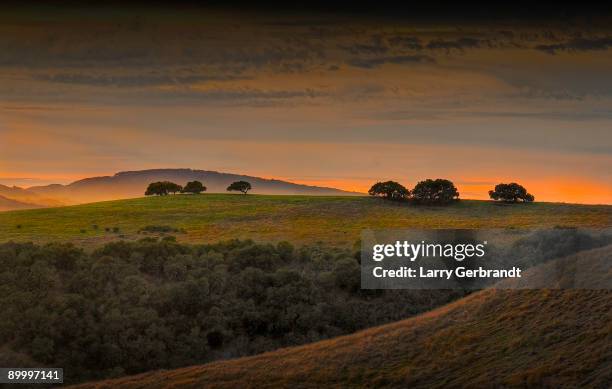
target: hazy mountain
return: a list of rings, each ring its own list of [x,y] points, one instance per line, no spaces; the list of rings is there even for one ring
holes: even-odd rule
[[[0,211],[14,210],[25,209],[37,208],[44,207],[40,205],[23,202],[5,197],[0,194]]]
[[[242,180],[250,182],[253,187],[251,193],[262,194],[286,194],[321,195],[358,195],[358,193],[344,191],[333,188],[321,187],[296,184],[285,181],[212,171],[185,169],[152,169],[148,170],[120,172],[112,176],[95,177],[83,179],[67,185],[55,184],[28,188],[27,192],[43,197],[52,198],[68,204],[138,197],[142,197],[147,186],[150,182],[168,180],[183,185],[189,181],[196,180],[201,181],[207,188],[207,192],[220,193],[225,193],[228,185],[235,181]]]
[[[65,204],[53,198],[48,198],[35,193],[27,189],[15,186],[10,187],[4,185],[0,185],[0,195],[7,199],[14,200],[18,202],[32,204],[39,206],[60,206]]]

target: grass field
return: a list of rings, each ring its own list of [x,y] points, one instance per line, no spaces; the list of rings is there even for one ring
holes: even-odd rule
[[[608,290],[553,290],[509,290],[487,289],[427,313],[406,320],[303,346],[283,349],[255,356],[168,371],[158,371],[130,377],[82,385],[82,389],[130,388],[279,388],[347,387],[356,388],[388,387],[393,388],[441,388],[445,387],[486,388],[513,387],[584,387],[607,388],[612,379],[610,337],[612,330],[612,292]],[[609,264],[612,246],[577,254],[582,265]]]
[[[211,242],[234,238],[251,238],[257,241],[275,241],[286,240],[296,243],[312,243],[321,242],[341,246],[354,245],[363,229],[404,228],[490,228],[575,226],[592,227],[609,227],[612,221],[612,206],[582,205],[543,203],[504,205],[483,201],[465,200],[447,207],[429,207],[394,203],[367,197],[339,197],[206,194],[197,196],[168,196],[112,201],[65,207],[5,212],[0,212],[0,241],[33,241],[39,243],[54,241],[68,241],[85,246],[91,246],[117,239],[138,239],[148,235],[139,231],[148,226],[167,226],[180,231],[170,233],[183,242]]]

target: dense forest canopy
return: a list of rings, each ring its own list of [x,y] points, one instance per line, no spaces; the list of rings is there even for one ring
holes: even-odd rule
[[[66,383],[203,363],[217,359],[241,356],[332,337],[407,317],[461,296],[462,292],[438,291],[361,291],[358,254],[349,251],[315,246],[296,249],[286,241],[275,245],[236,240],[210,245],[192,246],[179,244],[169,237],[161,241],[150,238],[135,243],[115,242],[88,253],[69,244],[38,245],[9,243],[0,245],[0,342],[0,365],[39,366],[60,366],[64,368]]]

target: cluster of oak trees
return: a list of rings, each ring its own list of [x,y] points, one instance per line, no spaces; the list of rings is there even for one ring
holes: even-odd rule
[[[381,197],[388,200],[403,201],[411,201],[421,204],[447,204],[459,200],[459,193],[452,181],[445,179],[428,179],[420,182],[411,190],[394,181],[378,182],[371,187],[368,193],[372,196]],[[516,203],[517,202],[530,202],[534,201],[534,196],[528,192],[524,187],[516,183],[512,183],[506,184],[502,183],[495,186],[494,190],[489,190],[489,195],[491,199],[506,202]]]
[[[190,181],[184,186],[168,181],[162,181],[150,183],[145,192],[145,196],[155,195],[162,196],[170,194],[182,193],[199,194],[207,190],[206,186],[203,185],[201,181]],[[246,195],[248,191],[252,189],[251,184],[246,181],[235,181],[227,187],[227,191],[239,191]]]
[[[459,192],[452,181],[445,179],[427,179],[419,182],[411,191],[396,181],[378,182],[372,186],[368,192],[370,196],[375,196],[390,200],[401,201],[409,200],[421,204],[447,204],[459,200]],[[512,203],[521,202],[533,202],[535,197],[522,186],[516,183],[499,183],[494,189],[489,191],[490,198],[494,200]],[[199,181],[188,182],[184,187],[169,181],[152,182],[145,191],[145,195],[164,195],[181,193],[200,194],[208,189]],[[245,181],[236,181],[227,187],[227,191],[237,191],[247,194],[252,188],[250,183]]]

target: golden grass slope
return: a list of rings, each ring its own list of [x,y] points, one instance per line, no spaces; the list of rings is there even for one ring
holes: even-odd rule
[[[119,379],[81,385],[80,388],[279,388],[347,388],[393,387],[397,388],[478,387],[583,387],[608,388],[612,378],[612,290],[502,290],[488,289],[420,316],[333,339],[299,347],[283,349],[256,356],[167,371],[158,371]],[[612,245],[580,254],[580,263],[609,261]]]

